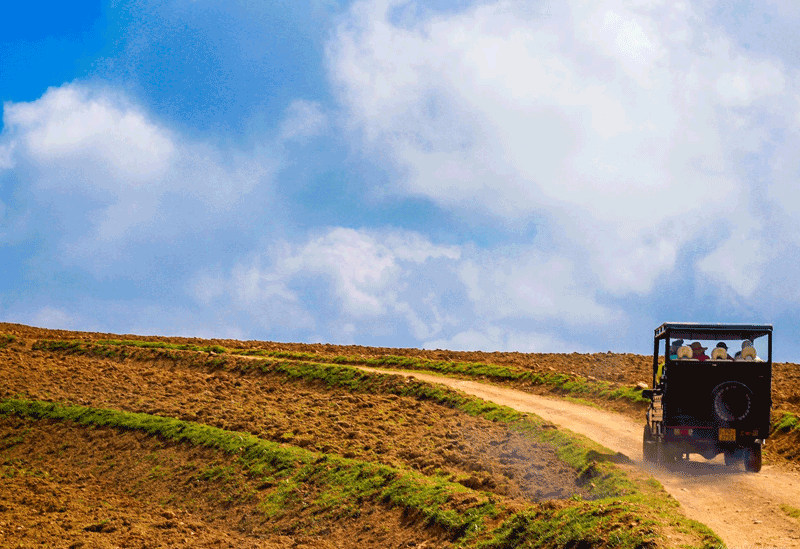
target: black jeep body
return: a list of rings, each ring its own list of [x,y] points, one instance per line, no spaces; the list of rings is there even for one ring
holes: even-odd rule
[[[666,323],[655,329],[652,390],[643,391],[643,397],[650,399],[643,439],[643,456],[646,461],[668,463],[687,458],[694,452],[710,460],[722,452],[727,466],[743,462],[746,470],[756,472],[761,470],[761,450],[770,428],[772,363],[772,325]],[[707,357],[698,347],[712,348],[726,345],[741,344],[740,356],[724,359]],[[685,344],[676,355],[671,354],[671,344],[683,339]],[[688,340],[694,340],[701,359],[694,358]],[[766,355],[762,358],[757,355],[756,348]]]

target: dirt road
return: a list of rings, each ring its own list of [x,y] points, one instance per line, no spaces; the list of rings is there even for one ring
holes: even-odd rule
[[[559,426],[584,435],[614,451],[623,453],[641,467],[649,471],[682,506],[687,516],[709,526],[722,538],[730,549],[769,548],[779,549],[800,548],[800,521],[789,517],[781,508],[781,503],[797,507],[800,502],[800,476],[765,466],[759,474],[746,473],[740,469],[732,470],[725,466],[720,456],[711,462],[693,454],[691,461],[665,468],[643,463],[641,453],[643,423],[618,414],[554,398],[538,396],[516,390],[475,382],[425,374],[363,368],[365,370],[411,376],[424,381],[444,384],[480,398],[539,416]]]

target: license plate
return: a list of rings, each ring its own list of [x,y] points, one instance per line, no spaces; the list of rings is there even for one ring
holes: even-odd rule
[[[736,430],[729,428],[720,428],[718,437],[719,441],[724,442],[736,442]]]

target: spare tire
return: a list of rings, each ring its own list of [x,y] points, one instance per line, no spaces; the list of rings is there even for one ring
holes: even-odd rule
[[[725,422],[730,422],[742,420],[749,414],[752,402],[752,391],[745,385],[739,382],[733,381],[728,381],[717,386],[713,392],[713,400],[714,412],[719,419]]]

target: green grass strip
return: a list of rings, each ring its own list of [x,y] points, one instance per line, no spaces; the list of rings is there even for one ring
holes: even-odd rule
[[[34,350],[43,350],[67,352],[74,354],[91,354],[108,358],[125,358],[132,355],[123,350],[114,352],[114,347],[132,347],[148,349],[184,350],[190,351],[233,355],[266,357],[293,362],[301,361],[311,365],[332,364],[349,365],[424,371],[447,375],[484,379],[500,382],[524,382],[547,387],[567,395],[582,395],[604,400],[624,400],[637,404],[644,404],[649,401],[642,398],[640,390],[627,387],[619,387],[604,381],[590,381],[585,378],[556,373],[540,374],[526,370],[480,363],[437,361],[390,355],[372,358],[352,356],[337,356],[331,357],[310,353],[253,349],[247,350],[228,349],[219,345],[203,346],[132,340],[104,340],[93,343],[75,341],[41,340],[34,344]],[[792,412],[780,412],[772,417],[772,434],[787,434],[800,429],[800,418]],[[4,335],[0,335],[0,349],[16,339],[11,336],[4,336],[10,338],[3,344]],[[225,357],[214,358],[218,366],[225,365]],[[165,355],[166,358],[179,359],[173,355]]]
[[[459,546],[492,548],[517,547],[520,540],[526,540],[524,547],[554,549],[558,547],[589,547],[598,546],[637,549],[656,547],[659,536],[656,522],[641,517],[645,505],[630,498],[623,501],[574,501],[565,508],[532,505],[520,512],[511,513],[496,496],[471,490],[459,484],[381,465],[312,452],[263,440],[247,433],[232,432],[200,424],[152,415],[34,401],[11,399],[0,401],[0,414],[74,422],[81,425],[140,430],[171,441],[207,446],[236,456],[238,466],[248,475],[271,480],[274,487],[265,494],[257,507],[268,516],[290,516],[296,509],[298,487],[311,485],[318,488],[313,514],[332,513],[334,519],[351,512],[356,515],[363,500],[382,501],[405,509],[422,517],[427,525],[444,529]],[[209,479],[230,478],[230,469],[207,471]],[[507,517],[498,529],[489,526],[498,518]],[[459,500],[457,510],[449,504]]]
[[[546,428],[540,418],[438,385],[389,374],[380,374],[363,371],[348,365],[296,361],[298,353],[288,353],[295,359],[289,360],[279,356],[268,359],[248,359],[227,355],[227,357],[202,358],[206,365],[242,370],[256,370],[300,380],[323,383],[328,386],[358,392],[404,396],[430,401],[459,410],[473,416],[507,424],[510,428],[524,432],[538,441],[552,445],[560,459],[576,470],[593,498],[613,497],[634,493],[636,489],[627,476],[614,465],[617,455],[587,438],[567,431]],[[109,357],[109,345],[70,341],[41,341],[36,344],[39,349]],[[141,348],[166,353],[168,358],[177,359],[181,358],[170,354],[174,347],[163,347],[160,343]]]
[[[649,402],[642,398],[640,390],[629,387],[620,387],[602,380],[592,381],[582,377],[556,373],[541,374],[528,370],[483,363],[439,361],[390,355],[377,357],[341,356],[327,356],[311,353],[254,349],[230,349],[220,346],[198,346],[134,340],[102,340],[92,344],[75,342],[41,340],[35,344],[34,349],[67,351],[77,353],[89,345],[100,345],[112,347],[129,347],[171,349],[269,358],[317,364],[333,364],[393,369],[414,370],[437,373],[443,375],[482,379],[496,382],[515,383],[526,383],[547,387],[564,394],[588,396],[603,400],[624,400],[638,404]],[[107,353],[102,356],[113,357],[116,353]]]
[[[582,436],[566,431],[551,428],[540,418],[438,385],[388,374],[377,374],[363,371],[347,366],[269,361],[253,361],[242,365],[266,372],[275,372],[293,378],[308,381],[320,381],[331,387],[344,388],[351,391],[405,396],[429,401],[465,412],[469,415],[507,424],[511,428],[555,447],[559,458],[575,469],[586,483],[593,497],[598,498],[617,496],[633,493],[637,490],[625,474],[614,465],[616,454]]]
[[[35,401],[8,399],[0,402],[0,415],[14,415],[41,419],[68,420],[84,426],[101,426],[142,431],[175,442],[206,446],[237,456],[239,465],[249,474],[266,478],[281,479],[280,488],[273,491],[261,504],[262,510],[280,513],[294,492],[285,488],[307,483],[323,488],[316,502],[321,511],[351,506],[366,498],[401,506],[422,516],[428,524],[443,528],[455,538],[463,537],[467,532],[485,530],[484,520],[494,518],[497,512],[489,494],[475,492],[459,484],[381,465],[313,452],[260,439],[248,433],[226,431],[215,427],[153,415]],[[468,506],[468,512],[457,512],[448,508],[448,501],[453,493],[474,493],[474,502]]]
[[[155,342],[132,340],[101,340],[96,344],[115,346],[131,346],[141,348],[161,348],[177,350],[186,350],[198,352],[202,352],[222,354],[228,352],[227,348],[217,345],[212,345],[202,346],[190,344],[175,344],[164,342]]]
[[[370,373],[346,366],[294,362],[283,360],[251,360],[230,356],[228,360],[223,357],[188,358],[193,366],[220,368],[235,370],[257,370],[300,380],[323,382],[329,386],[356,392],[399,395],[428,400],[463,411],[468,414],[506,423],[512,429],[522,431],[537,439],[554,445],[560,458],[577,470],[588,484],[592,496],[604,499],[580,503],[591,510],[612,498],[627,502],[631,509],[660,508],[661,524],[671,524],[701,541],[700,547],[721,547],[722,541],[705,526],[682,516],[675,501],[667,496],[658,482],[652,479],[651,493],[643,494],[624,472],[620,471],[614,464],[624,458],[582,436],[552,428],[537,417],[457,392],[448,388],[394,375]],[[540,520],[552,520],[549,528],[556,528],[565,520],[562,511],[547,512]],[[620,543],[604,544],[609,547],[643,547],[651,545],[629,545],[626,537],[621,534],[615,538]],[[80,352],[96,353],[102,357],[105,352],[104,347],[87,345]],[[142,355],[134,358],[145,360],[162,357],[157,347],[148,349],[156,354],[152,356]],[[504,530],[503,536],[514,538],[516,527]],[[543,542],[525,547],[562,547],[565,545],[550,545]],[[641,526],[654,523],[646,521],[632,522]],[[645,528],[642,539],[648,538],[651,532]],[[568,546],[586,546],[573,540]],[[407,492],[412,497],[416,492],[412,489]],[[404,500],[398,496],[397,503]],[[605,512],[600,510],[601,519]]]
[[[776,413],[772,419],[772,433],[780,432],[781,433],[788,434],[794,431],[800,430],[800,418],[794,413],[784,411],[779,413]]]
[[[800,520],[800,509],[794,507],[786,504],[781,504],[780,506],[783,511],[789,516],[796,519]]]
[[[497,382],[526,383],[547,387],[566,395],[581,395],[603,400],[624,400],[637,404],[645,404],[650,401],[641,397],[641,390],[629,387],[620,387],[602,380],[592,381],[582,377],[556,373],[540,374],[527,370],[483,363],[438,361],[391,355],[376,357],[342,356],[326,356],[313,353],[286,351],[273,351],[258,349],[229,349],[218,345],[210,346],[182,345],[159,342],[149,342],[134,340],[101,340],[95,345],[114,346],[128,346],[142,348],[185,350],[246,356],[254,356],[319,365],[328,364],[363,366],[378,368],[426,371],[446,375],[488,380]],[[787,434],[795,430],[800,430],[800,418],[792,412],[781,412],[772,418],[772,432]],[[54,341],[41,341],[36,344],[42,349],[81,352],[88,344],[77,342]],[[116,356],[120,353],[95,353],[108,357]]]
[[[180,350],[221,354],[229,352],[225,347],[215,345],[203,346],[188,344],[175,344],[164,342],[156,342],[133,340],[101,340],[89,343],[78,341],[48,340],[41,340],[34,343],[33,350],[66,351],[76,354],[88,353],[90,349],[100,346],[113,347],[131,347],[149,349],[159,349]]]
[[[311,353],[259,350],[232,350],[231,353],[249,356],[260,356],[306,362],[366,366],[380,368],[427,371],[447,375],[482,379],[499,382],[516,382],[547,386],[566,393],[583,394],[607,400],[625,399],[635,403],[645,403],[640,390],[627,387],[619,387],[604,381],[590,381],[585,378],[556,373],[541,374],[528,370],[484,363],[440,361],[389,355],[377,357],[340,356],[328,357]]]

